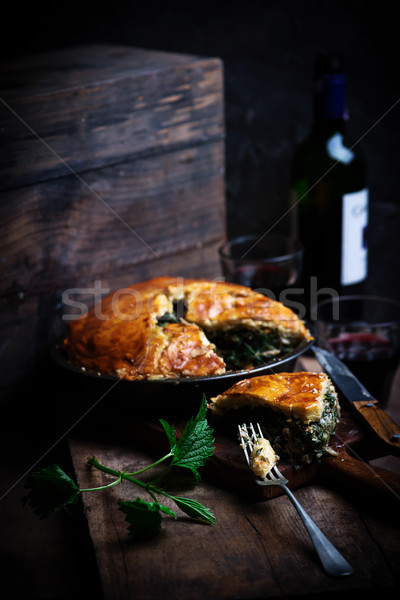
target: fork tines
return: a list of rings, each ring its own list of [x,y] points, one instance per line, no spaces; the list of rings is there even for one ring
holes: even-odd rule
[[[251,456],[254,446],[259,438],[265,438],[259,423],[256,423],[256,427],[254,427],[253,423],[249,423],[249,425],[243,424],[238,426],[238,430],[240,442],[240,446],[241,446],[244,452],[248,465],[251,466]]]
[[[254,446],[260,438],[267,439],[261,428],[260,424],[256,422],[255,427],[252,422],[247,425],[243,424],[238,426],[238,430],[240,442],[240,445],[244,452],[246,460],[253,472],[252,458],[252,454]],[[285,479],[280,472],[276,464],[274,464],[266,474],[256,473],[260,477],[265,481],[269,478],[270,481],[281,481]]]
[[[248,425],[244,424],[238,426],[239,436],[241,443],[246,455],[247,455],[246,451],[248,447],[252,450],[253,446],[261,436],[262,439],[264,436],[259,423],[256,423],[257,433],[252,422]],[[250,434],[248,433],[250,428]]]

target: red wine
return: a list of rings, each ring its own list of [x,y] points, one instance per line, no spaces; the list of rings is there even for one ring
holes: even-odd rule
[[[237,238],[226,243],[219,250],[224,275],[227,281],[246,286],[278,300],[282,291],[292,288],[301,284],[302,266],[302,247],[292,239],[281,235],[268,236],[252,234]]]
[[[398,349],[393,346],[391,341],[376,334],[367,332],[354,333],[350,332],[342,332],[338,337],[329,339],[327,343],[329,349],[345,363],[366,388],[375,398],[383,403],[387,400],[394,374],[398,366],[400,357]]]

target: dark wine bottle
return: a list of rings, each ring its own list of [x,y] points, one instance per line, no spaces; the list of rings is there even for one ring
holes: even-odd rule
[[[306,303],[315,301],[315,289],[329,288],[342,295],[363,292],[368,270],[367,228],[368,224],[368,194],[365,162],[358,145],[352,145],[345,141],[345,126],[347,119],[345,96],[345,76],[343,58],[338,52],[318,54],[315,65],[314,120],[310,135],[297,147],[292,161],[291,188],[295,229],[294,234],[304,246],[304,261],[303,278]]]

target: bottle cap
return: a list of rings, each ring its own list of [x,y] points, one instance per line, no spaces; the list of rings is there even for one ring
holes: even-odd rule
[[[331,51],[333,52],[322,52],[317,55],[315,63],[315,70],[316,76],[326,74],[344,73],[344,59],[342,53]]]
[[[322,52],[317,55],[315,63],[315,117],[330,120],[339,120],[344,119],[346,114],[345,97],[345,84],[344,63],[343,56],[338,52]]]

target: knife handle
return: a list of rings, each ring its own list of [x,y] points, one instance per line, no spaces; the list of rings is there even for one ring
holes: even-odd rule
[[[380,408],[377,401],[366,401],[354,401],[352,404],[362,417],[385,445],[391,454],[400,456],[400,427],[384,410]]]
[[[342,484],[358,492],[361,490],[371,493],[375,493],[378,497],[384,497],[389,500],[390,499],[397,503],[400,497],[400,474],[375,466],[373,466],[349,455],[347,450],[343,450],[337,457],[325,455],[322,461],[320,475],[322,479],[330,483],[335,482]]]

